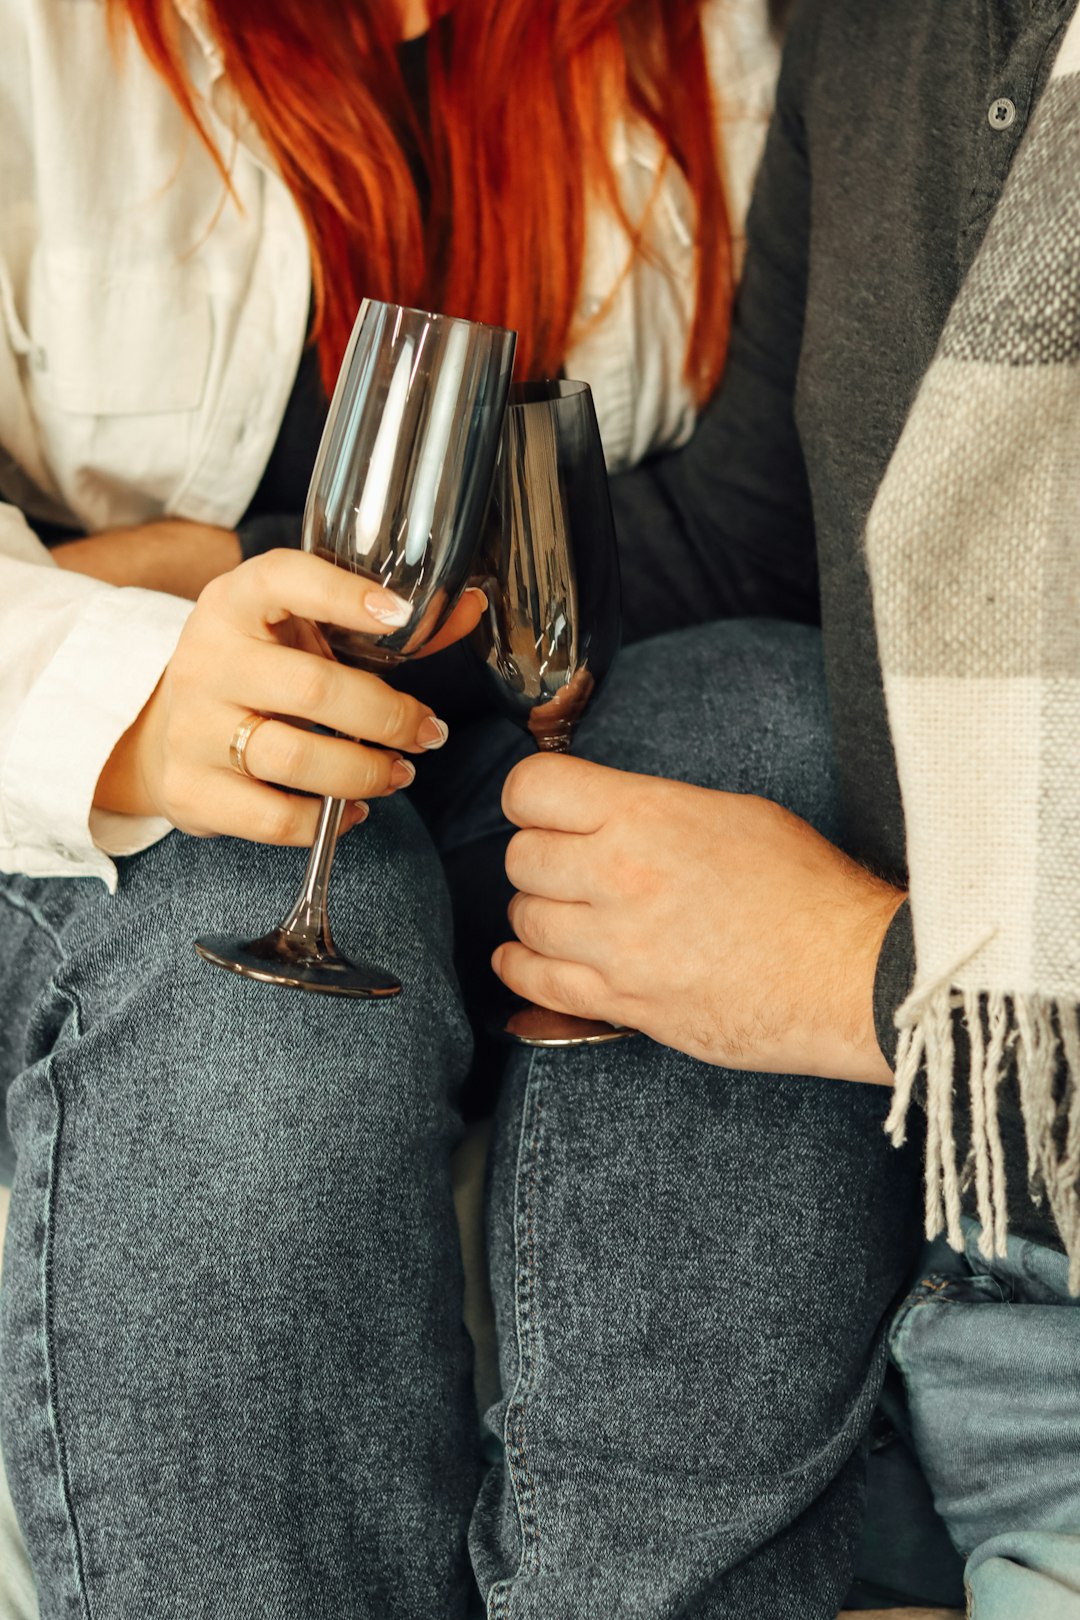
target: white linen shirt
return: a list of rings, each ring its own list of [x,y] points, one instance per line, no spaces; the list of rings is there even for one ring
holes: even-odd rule
[[[192,604],[160,593],[116,588],[58,568],[22,515],[60,521],[87,533],[172,516],[231,528],[246,510],[275,444],[304,344],[310,296],[310,257],[299,213],[223,75],[220,55],[195,0],[176,0],[191,78],[212,134],[228,157],[235,201],[158,75],[130,38],[116,63],[102,0],[0,0],[0,658],[0,870],[39,876],[96,876],[115,889],[114,857],[144,849],[171,829],[163,820],[107,814],[91,808],[98,777],[114,746],[148,700],[172,652]],[[592,384],[609,466],[617,469],[690,435],[695,412],[682,372],[694,298],[692,210],[683,178],[669,164],[651,234],[673,275],[640,258],[626,274],[630,245],[612,209],[597,204],[590,213],[579,327],[565,369]],[[764,138],[778,63],[764,0],[713,0],[706,15],[730,210],[739,233]],[[661,163],[654,137],[629,128],[618,133],[614,158],[631,216],[653,190]]]

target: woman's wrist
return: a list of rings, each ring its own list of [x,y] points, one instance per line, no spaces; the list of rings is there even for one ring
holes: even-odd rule
[[[98,779],[93,801],[94,809],[134,816],[158,815],[159,811],[150,794],[143,765],[145,754],[154,725],[154,712],[160,690],[160,683],[135,720],[116,743]]]

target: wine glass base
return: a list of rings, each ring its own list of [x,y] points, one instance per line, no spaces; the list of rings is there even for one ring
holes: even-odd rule
[[[290,954],[290,948],[282,932],[278,930],[259,939],[246,941],[234,936],[205,936],[195,941],[195,949],[202,958],[213,965],[260,982],[301,990],[364,999],[378,999],[396,996],[402,989],[401,982],[389,972],[371,964],[355,963],[341,956],[323,955],[305,958]]]
[[[542,1048],[559,1048],[599,1045],[633,1036],[639,1032],[627,1027],[562,1013],[534,1004],[522,1002],[513,1007],[507,1014],[492,1023],[491,1034],[507,1043]]]

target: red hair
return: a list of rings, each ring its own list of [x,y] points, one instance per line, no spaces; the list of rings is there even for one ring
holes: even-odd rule
[[[384,0],[206,0],[208,20],[223,53],[225,72],[255,122],[302,215],[310,239],[317,338],[324,381],[332,386],[358,306],[365,296],[442,310],[518,329],[518,375],[536,377],[558,373],[573,334],[583,266],[587,199],[596,190],[622,211],[609,154],[614,123],[626,114],[646,121],[685,176],[696,209],[696,303],[686,373],[699,400],[708,396],[720,376],[727,342],[733,278],[731,246],[701,22],[702,0],[441,0],[431,12],[453,11],[452,27],[433,26],[429,51],[430,129],[420,129],[394,54],[401,30],[396,5]],[[109,0],[133,25],[144,50],[222,165],[197,110],[184,67],[175,0]],[[426,223],[408,153],[420,151],[429,175],[431,202]],[[626,221],[641,253],[648,221]]]

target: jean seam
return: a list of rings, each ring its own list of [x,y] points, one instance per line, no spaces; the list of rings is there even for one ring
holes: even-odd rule
[[[53,1275],[53,1254],[55,1231],[56,1193],[64,1115],[63,1106],[50,1059],[47,1069],[57,1120],[50,1157],[42,1271],[42,1301],[43,1333],[50,1415],[58,1466],[60,1494],[72,1539],[78,1592],[85,1620],[92,1620],[86,1581],[84,1548],[73,1504],[67,1444],[60,1415],[59,1382],[55,1355]],[[77,1026],[79,1022],[78,1008],[73,1004]]]
[[[55,1355],[53,1269],[57,1185],[64,1117],[63,1104],[51,1056],[43,1066],[53,1100],[56,1124],[51,1145],[42,1249],[40,1293],[42,1332],[49,1419],[57,1463],[59,1492],[73,1546],[77,1592],[85,1620],[92,1620],[85,1573],[85,1554],[72,1499],[68,1451],[59,1408],[59,1382]],[[46,936],[56,952],[60,963],[66,965],[68,957],[59,935],[34,903],[6,891],[0,891],[0,899],[29,918]],[[82,1009],[72,989],[68,986],[58,992],[70,1005],[76,1039],[83,1033]]]
[[[887,1352],[892,1362],[903,1375],[907,1373],[906,1348],[910,1324],[916,1313],[931,1307],[959,1307],[969,1302],[954,1298],[949,1292],[953,1280],[936,1274],[930,1274],[911,1290],[894,1314],[887,1333]]]
[[[537,1490],[526,1452],[526,1430],[529,1407],[536,1390],[539,1374],[536,1293],[536,1210],[543,1117],[543,1095],[540,1074],[540,1053],[531,1057],[525,1091],[515,1181],[515,1322],[519,1370],[504,1418],[503,1437],[506,1462],[518,1515],[521,1546],[518,1568],[513,1576],[494,1585],[489,1595],[488,1620],[508,1620],[513,1584],[538,1572],[540,1561],[540,1532],[536,1504]]]
[[[0,902],[6,903],[14,910],[26,915],[48,938],[55,949],[61,961],[67,962],[67,955],[61,939],[56,930],[36,905],[31,901],[0,887]]]

